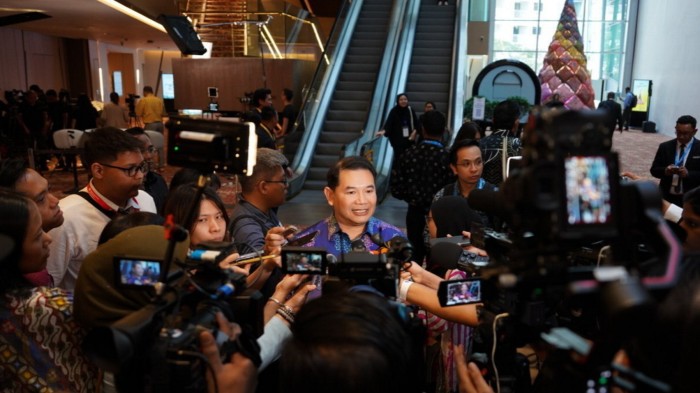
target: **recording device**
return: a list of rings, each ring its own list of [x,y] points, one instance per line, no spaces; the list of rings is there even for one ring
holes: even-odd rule
[[[118,277],[118,285],[124,288],[128,288],[153,287],[158,281],[163,263],[162,260],[154,260],[149,258],[145,258],[124,256],[115,256],[113,262],[115,277]]]
[[[481,303],[481,280],[478,278],[469,278],[471,279],[455,280],[445,280],[440,282],[438,289],[438,299],[441,306],[454,306],[468,304]]]
[[[125,99],[125,101],[128,107],[129,111],[129,115],[130,117],[134,117],[136,116],[135,109],[136,100],[140,98],[140,96],[135,94],[128,94],[128,95]]]
[[[283,247],[281,256],[282,260],[282,271],[286,274],[297,274],[320,275],[327,274],[327,267],[326,250],[322,248],[302,247]]]
[[[182,117],[171,117],[168,123],[168,165],[183,166],[200,170],[205,173],[218,172],[246,175],[251,175],[256,161],[257,143],[257,137],[254,123],[239,123],[186,118]]]
[[[444,242],[456,244],[462,247],[468,246],[472,243],[470,239],[462,236],[454,236],[450,237],[433,238],[429,240],[431,247],[438,243],[442,243]]]
[[[460,247],[446,243],[437,243],[451,255],[445,264],[479,275],[483,307],[480,314],[480,323],[476,330],[473,352],[486,356],[491,385],[517,392],[531,390],[527,366],[516,354],[516,348],[526,343],[539,342],[541,335],[554,327],[565,329],[572,336],[583,336],[597,341],[589,353],[580,354],[586,361],[570,365],[561,359],[552,363],[555,369],[540,373],[539,380],[557,379],[555,391],[584,391],[586,381],[599,375],[599,369],[608,369],[623,336],[635,335],[650,317],[655,303],[648,291],[661,291],[673,287],[678,273],[680,245],[662,218],[659,190],[652,184],[635,182],[621,185],[617,154],[611,151],[612,142],[605,124],[605,116],[598,113],[550,110],[533,112],[526,128],[522,165],[514,169],[497,193],[475,190],[469,196],[470,207],[502,218],[507,223],[508,233],[499,233],[484,227],[482,243],[478,229],[472,228],[471,244],[488,252],[489,260],[482,263],[469,262]],[[571,256],[609,247],[606,258],[585,266],[572,264]],[[574,347],[551,348],[555,354],[565,350],[569,362],[573,363],[569,354]]]

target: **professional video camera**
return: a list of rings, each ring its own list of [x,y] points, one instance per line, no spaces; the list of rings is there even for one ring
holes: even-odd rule
[[[227,361],[235,350],[241,352],[256,364],[260,363],[259,349],[256,339],[263,331],[263,301],[260,292],[245,293],[245,276],[220,268],[218,261],[187,257],[184,261],[174,258],[175,244],[187,240],[187,231],[172,221],[171,216],[166,222],[168,246],[161,261],[133,256],[116,256],[114,262],[115,276],[123,279],[119,286],[125,291],[148,291],[155,295],[150,304],[108,326],[94,328],[86,338],[84,346],[86,352],[101,369],[116,373],[118,387],[125,391],[184,392],[206,391],[205,371],[207,363],[199,352],[198,335],[202,329],[213,330],[221,347],[223,361]],[[204,121],[175,120],[172,129],[177,138],[172,144],[173,154],[170,160],[186,159],[194,150],[209,147],[208,161],[196,160],[197,168],[208,172],[215,168],[230,173],[244,174],[254,164],[255,154],[249,157],[248,125],[226,126]],[[215,315],[219,311],[243,327],[243,333],[233,342],[222,334],[217,334]],[[186,222],[190,222],[208,181],[207,176],[201,176],[197,185],[197,194],[189,208]],[[138,269],[138,280],[128,275]],[[225,249],[226,254],[236,250]],[[190,254],[201,254],[200,250]]]
[[[130,117],[134,117],[136,116],[135,109],[136,99],[138,99],[141,97],[138,95],[132,94],[130,93],[125,99],[125,101],[128,107],[129,111],[129,115]]]
[[[397,235],[388,241],[383,241],[379,233],[372,237],[373,242],[380,247],[377,251],[371,253],[366,250],[364,244],[360,241],[353,242],[352,251],[341,255],[339,259],[322,248],[298,247],[282,247],[282,271],[288,274],[306,274],[318,276],[328,276],[323,284],[324,288],[333,291],[335,286],[344,287],[359,285],[368,285],[374,288],[389,298],[396,298],[399,270],[404,263],[409,262],[412,254],[412,246],[408,240]]]
[[[605,115],[600,113],[550,110],[532,114],[524,133],[524,148],[521,167],[512,172],[497,194],[475,190],[470,194],[469,203],[472,208],[501,216],[509,224],[507,235],[484,229],[484,245],[490,259],[476,263],[455,244],[450,265],[474,274],[478,277],[482,307],[473,349],[487,365],[489,380],[503,392],[532,392],[526,360],[516,354],[516,348],[528,343],[541,342],[540,337],[557,348],[577,349],[586,361],[572,368],[560,361],[558,365],[563,372],[539,374],[543,379],[556,375],[567,380],[568,386],[557,385],[552,391],[585,391],[587,380],[598,380],[599,372],[608,370],[613,354],[619,347],[622,332],[632,334],[642,326],[656,304],[647,291],[670,287],[674,284],[680,256],[678,243],[666,225],[660,212],[661,200],[655,185],[640,183],[620,184],[617,154],[611,151],[612,141],[605,125]],[[598,264],[580,265],[575,257],[584,254],[599,254]],[[595,340],[594,350],[580,338],[578,333]],[[541,334],[553,328],[556,333]]]

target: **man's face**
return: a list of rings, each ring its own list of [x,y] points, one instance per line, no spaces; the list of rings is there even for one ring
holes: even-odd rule
[[[268,107],[272,106],[272,96],[271,94],[267,94],[264,100],[259,100],[259,105],[261,108],[264,107]]]
[[[145,133],[140,135],[133,136],[140,141],[142,145],[141,152],[145,161],[151,164],[153,160],[153,156],[152,152],[154,151],[154,147],[149,137]]]
[[[341,226],[364,226],[374,214],[376,206],[377,198],[375,186],[375,180],[371,172],[365,169],[355,169],[351,170],[341,170],[339,176],[339,182],[337,187],[333,190],[327,187],[323,190],[328,202],[332,207],[336,219]]]
[[[479,180],[483,171],[483,163],[481,155],[481,150],[476,146],[469,146],[460,149],[457,153],[457,157],[456,164],[449,164],[454,174],[458,177],[459,181],[465,184],[476,184]]]
[[[677,141],[682,144],[688,144],[694,136],[697,130],[693,128],[690,124],[683,124],[677,123],[675,127],[676,137],[677,135]]]
[[[277,167],[275,174],[261,181],[263,186],[262,190],[270,207],[278,207],[284,204],[286,200],[286,195],[288,187],[287,178],[285,171],[282,167]]]
[[[33,169],[27,169],[17,182],[14,187],[17,192],[22,194],[33,200],[36,204],[39,210],[42,221],[42,229],[46,232],[63,224],[64,219],[63,214],[58,204],[59,200],[49,192],[48,181]]]
[[[686,252],[694,251],[692,252],[700,251],[700,215],[694,212],[692,205],[686,202],[683,206],[682,218],[680,225],[687,233],[687,237],[683,247]]]
[[[106,192],[105,197],[131,198],[137,196],[140,187],[143,181],[144,175],[141,171],[137,170],[133,176],[129,176],[126,169],[140,166],[145,161],[140,151],[126,151],[118,154],[116,160],[112,162],[95,163],[92,168],[93,176],[102,181],[102,189]],[[125,169],[112,168],[114,167],[124,168]],[[110,167],[102,164],[108,164]]]

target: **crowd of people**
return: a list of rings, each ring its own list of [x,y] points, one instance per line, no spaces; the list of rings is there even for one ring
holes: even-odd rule
[[[23,130],[37,146],[59,118],[65,128],[69,119],[86,128],[95,128],[87,138],[81,159],[91,178],[85,189],[59,200],[50,193],[47,179],[18,158],[4,159],[0,168],[0,353],[0,388],[9,391],[64,391],[91,392],[115,382],[117,391],[143,391],[149,378],[132,363],[115,372],[100,370],[81,345],[88,331],[108,326],[150,304],[153,292],[121,288],[118,283],[151,286],[161,273],[147,261],[162,259],[166,247],[164,217],[170,217],[188,233],[172,252],[182,262],[191,251],[213,245],[236,243],[236,251],[217,262],[219,267],[244,276],[248,293],[259,291],[264,302],[262,334],[258,337],[259,359],[240,350],[222,360],[217,342],[221,339],[206,331],[198,335],[198,346],[210,365],[209,382],[221,392],[290,391],[329,392],[488,392],[492,391],[478,367],[468,363],[481,313],[481,304],[471,304],[480,289],[478,281],[461,283],[447,293],[451,307],[442,306],[437,296],[441,282],[474,277],[459,269],[446,269],[431,253],[429,240],[449,236],[469,237],[474,226],[507,230],[502,218],[472,207],[467,197],[475,190],[498,191],[506,178],[504,159],[522,154],[520,107],[507,99],[495,108],[490,133],[473,123],[464,123],[454,139],[449,136],[446,117],[429,101],[420,117],[408,104],[408,97],[401,93],[380,134],[387,137],[395,152],[390,188],[393,196],[407,202],[406,223],[388,223],[375,217],[377,198],[376,169],[365,157],[344,157],[328,169],[323,195],[332,211],[328,217],[297,232],[281,221],[276,212],[284,207],[292,171],[288,160],[278,147],[293,126],[292,92],[285,88],[283,118],[272,108],[272,91],[260,88],[252,96],[251,109],[243,118],[256,123],[259,143],[253,174],[240,178],[241,192],[232,211],[226,208],[218,192],[215,174],[202,186],[203,173],[183,168],[168,182],[152,168],[154,146],[142,127],[122,127],[130,119],[114,94],[109,109],[98,116],[87,97],[79,99],[75,111],[55,117],[35,108],[39,95],[30,90],[23,99],[27,115],[17,116]],[[339,260],[352,251],[382,254],[389,239],[407,237],[413,246],[412,258],[402,263],[395,300],[365,285],[339,289],[321,280],[298,274],[284,275],[281,268],[282,246],[302,238],[300,247],[317,247]],[[660,145],[649,172],[659,179],[665,217],[681,224],[687,255],[700,250],[700,155],[695,137],[697,122],[692,116],[681,116],[676,123],[676,138]],[[573,219],[583,221],[605,215],[595,194],[604,187],[592,173],[581,170],[569,183],[581,195],[575,201],[590,207],[577,209]],[[677,382],[667,368],[648,360],[659,347],[638,337],[624,348],[629,365],[675,386]],[[164,111],[149,87],[134,109],[150,131],[162,131]],[[690,309],[691,303],[660,311],[659,324],[650,321],[652,332]],[[237,342],[241,328],[217,314],[218,330]],[[273,256],[254,263],[238,264],[238,256],[250,252]],[[114,268],[115,256],[139,256],[120,270]],[[682,320],[678,333],[687,336],[693,321]],[[682,289],[694,293],[692,274],[687,274]],[[471,252],[485,257],[488,251],[464,245]],[[136,355],[146,355],[149,342]]]

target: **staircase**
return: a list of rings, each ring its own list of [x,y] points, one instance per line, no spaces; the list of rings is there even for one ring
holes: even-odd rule
[[[363,5],[334,91],[327,94],[333,94],[332,99],[303,189],[320,190],[326,185],[326,175],[328,170],[339,158],[343,145],[357,138],[365,124],[380,64],[386,43],[388,15],[391,13],[393,0],[365,0]]]
[[[424,102],[433,101],[439,110],[447,116],[450,92],[450,84],[453,60],[452,54],[456,7],[452,0],[448,6],[437,6],[435,0],[422,0],[416,28],[413,48],[405,92],[409,98],[411,105],[416,112],[422,112]]]

